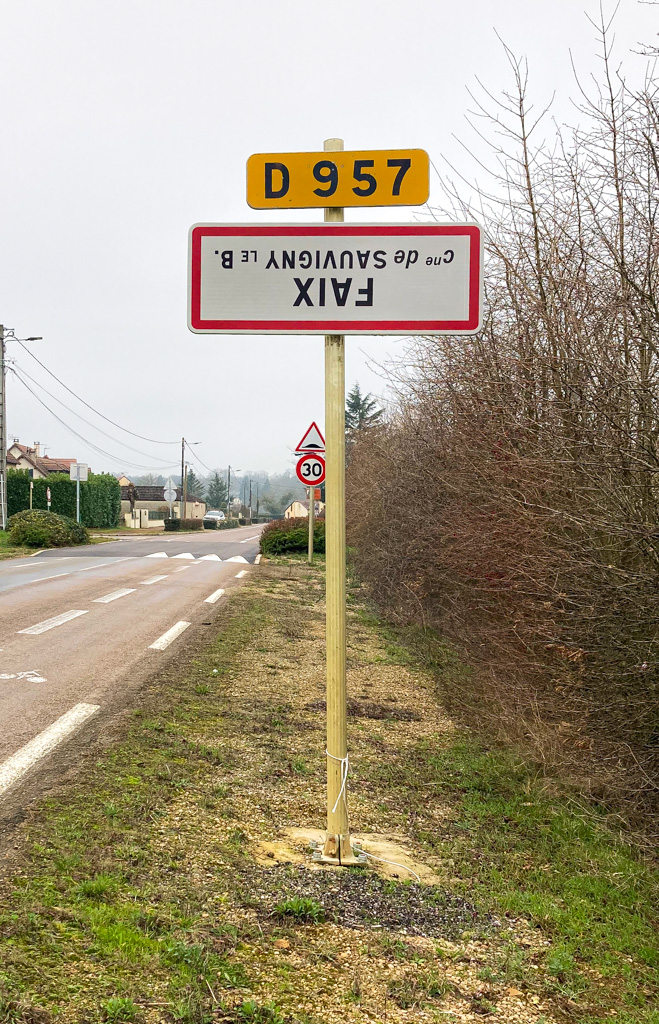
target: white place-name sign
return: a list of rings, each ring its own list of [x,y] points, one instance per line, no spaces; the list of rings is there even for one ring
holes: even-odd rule
[[[482,231],[476,224],[388,225],[342,224],[273,226],[269,225],[203,224],[192,227],[189,242],[189,328],[195,333],[266,334],[474,334],[480,329],[482,298]]]

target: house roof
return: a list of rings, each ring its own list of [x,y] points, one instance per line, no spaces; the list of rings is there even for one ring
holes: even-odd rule
[[[10,454],[12,449],[16,449],[20,452],[20,456],[30,462],[32,466],[46,475],[62,472],[68,474],[70,470],[71,465],[76,463],[77,459],[57,459],[46,456],[37,457],[35,448],[20,444],[19,442],[13,442],[10,446],[7,453],[7,459],[8,463],[12,460],[12,464],[17,465],[19,460]]]
[[[150,501],[166,503],[164,496],[164,485],[133,485],[135,493],[135,499],[139,501]],[[130,500],[130,485],[121,485],[121,500]],[[181,500],[181,489],[180,486],[176,488],[176,500]]]

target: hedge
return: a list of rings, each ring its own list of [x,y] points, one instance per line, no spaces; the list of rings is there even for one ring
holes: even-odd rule
[[[196,519],[186,518],[188,519],[166,518],[164,521],[164,529],[168,532],[174,532],[184,530],[201,530],[203,526],[203,520],[198,518]]]
[[[273,521],[266,526],[260,535],[260,551],[264,554],[279,554],[299,551],[305,553],[308,549],[309,517],[300,517]],[[314,552],[325,554],[325,519],[319,519],[314,521]]]
[[[88,481],[80,483],[80,508],[81,524],[90,527],[116,527],[120,524],[121,496],[120,486],[116,478],[109,474],[90,474]],[[48,478],[33,479],[33,509],[47,510],[47,487],[51,490],[51,512],[76,520],[76,483],[65,474],[52,474]],[[29,509],[30,497],[30,479],[28,470],[9,470],[7,477],[8,516]]]
[[[44,548],[59,547],[89,543],[88,530],[71,518],[40,509],[28,509],[14,514],[9,518],[8,525],[11,539],[14,544]]]

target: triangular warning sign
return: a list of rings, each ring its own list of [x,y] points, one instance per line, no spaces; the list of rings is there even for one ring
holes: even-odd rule
[[[325,451],[325,441],[316,423],[312,422],[310,426],[295,450],[299,452]]]

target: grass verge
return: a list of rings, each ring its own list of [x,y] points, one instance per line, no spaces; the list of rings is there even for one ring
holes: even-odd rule
[[[314,871],[288,830],[321,827],[324,817],[323,565],[292,558],[264,564],[219,614],[213,640],[187,665],[176,664],[152,681],[124,739],[84,767],[84,779],[41,803],[16,833],[18,848],[0,890],[0,1022],[95,1024],[102,1021],[183,1022],[242,1021],[313,1024],[338,1016],[347,1023],[496,1019],[537,1024],[564,1021],[657,1024],[657,873],[612,836],[597,809],[558,791],[507,753],[483,747],[468,733],[455,728],[436,701],[434,677],[417,667],[414,652],[373,617],[353,587],[348,622],[350,801],[353,829],[395,839],[433,872],[431,885],[363,871]],[[279,842],[295,846],[293,864],[277,864]],[[443,671],[461,671],[447,656]]]

